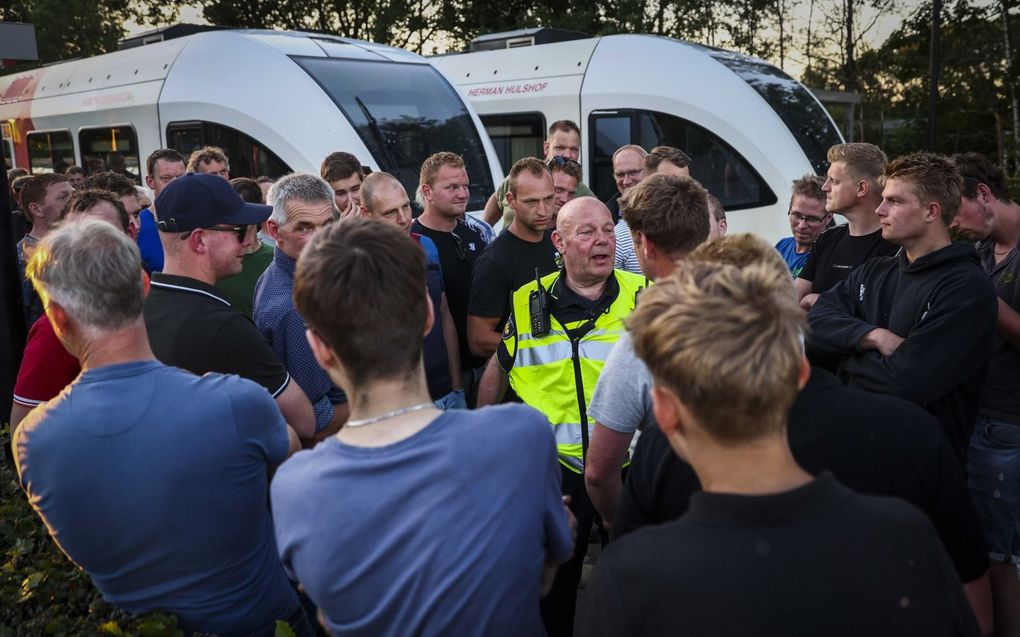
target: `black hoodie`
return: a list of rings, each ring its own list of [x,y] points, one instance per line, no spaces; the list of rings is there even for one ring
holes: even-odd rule
[[[897,256],[872,259],[853,271],[848,279],[821,295],[808,316],[810,344],[845,356],[839,373],[850,385],[877,392],[896,395],[923,406],[939,420],[963,462],[978,407],[978,399],[995,338],[997,307],[995,291],[972,246],[956,242],[908,263],[904,249]],[[862,337],[874,328],[885,328],[906,339],[889,357],[875,350],[862,350],[857,346]]]

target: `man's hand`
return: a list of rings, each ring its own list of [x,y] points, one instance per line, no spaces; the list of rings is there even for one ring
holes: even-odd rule
[[[344,220],[358,215],[360,211],[360,206],[355,201],[353,197],[349,197],[347,209],[339,211],[340,220]]]
[[[859,347],[863,350],[872,349],[877,350],[884,356],[891,356],[905,339],[886,329],[882,328],[875,328],[863,336],[859,343]]]
[[[816,302],[820,294],[815,293],[811,293],[804,296],[800,301],[800,306],[806,311],[810,311],[813,306]]]
[[[577,519],[570,509],[569,507],[571,500],[571,496],[562,496],[563,503],[566,513],[569,527],[571,531],[572,542],[576,545],[577,535],[577,529],[578,523]]]

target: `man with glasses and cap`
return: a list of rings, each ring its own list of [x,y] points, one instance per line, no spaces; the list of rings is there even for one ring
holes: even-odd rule
[[[816,175],[809,174],[793,181],[792,194],[788,215],[792,236],[780,240],[774,247],[781,254],[790,270],[793,278],[797,278],[807,261],[814,243],[829,224],[832,216],[825,208],[826,196],[822,188],[824,180]]]
[[[226,180],[211,174],[188,174],[171,182],[157,197],[160,236],[165,256],[163,273],[154,273],[144,308],[145,321],[153,353],[163,363],[185,369],[200,375],[210,371],[235,374],[260,384],[273,396],[286,421],[302,439],[311,438],[315,431],[315,416],[309,400],[295,383],[250,319],[233,309],[215,283],[221,279],[240,272],[243,258],[255,237],[255,227],[268,219],[272,211],[270,206],[244,202]]]

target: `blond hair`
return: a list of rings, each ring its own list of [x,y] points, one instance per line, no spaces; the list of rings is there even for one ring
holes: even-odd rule
[[[680,264],[675,273],[647,289],[629,320],[636,354],[647,364],[656,385],[673,393],[692,413],[704,431],[720,443],[740,443],[773,435],[785,429],[787,414],[797,394],[802,352],[800,342],[803,315],[792,289],[789,273],[758,261],[742,268],[731,264],[688,260]]]
[[[946,225],[950,224],[959,210],[963,192],[964,180],[949,159],[941,155],[925,152],[915,152],[895,159],[887,165],[884,175],[886,180],[893,179],[909,182],[912,186],[922,206],[933,200],[939,204],[942,218]]]
[[[778,275],[789,275],[788,267],[779,252],[772,246],[760,238],[748,233],[726,235],[701,244],[687,256],[687,262],[696,262],[732,265],[739,268],[743,268],[757,263],[772,269]],[[796,293],[791,286],[791,294]]]
[[[420,180],[419,185],[426,185],[433,186],[438,175],[439,170],[444,166],[450,166],[456,168],[465,169],[465,163],[462,157],[452,152],[442,151],[429,156],[423,163],[420,170]]]
[[[872,144],[859,142],[838,144],[830,147],[827,153],[827,160],[831,163],[839,162],[845,165],[848,175],[855,181],[865,180],[869,182],[872,191],[880,196],[881,192],[880,179],[888,160],[886,154],[878,147]]]

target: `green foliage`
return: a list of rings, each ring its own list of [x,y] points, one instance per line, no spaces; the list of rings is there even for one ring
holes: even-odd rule
[[[1008,118],[1009,108],[1005,82],[1006,74],[1001,25],[996,7],[982,6],[959,0],[944,9],[942,34],[940,39],[942,64],[939,86],[937,151],[949,153],[977,150],[994,158],[998,156],[997,128]],[[862,73],[865,111],[871,124],[866,130],[866,138],[884,146],[890,156],[925,147],[929,93],[930,3],[916,9],[879,49],[862,56],[861,66],[870,72]],[[1014,18],[1014,30],[1019,33],[1017,22]]]
[[[104,602],[86,574],[71,563],[52,541],[40,519],[29,504],[11,464],[0,456],[0,637],[28,637],[39,635],[58,637],[77,635],[107,635],[115,637],[183,637],[183,631],[177,627],[176,617],[162,613],[154,613],[133,617]],[[0,444],[7,445],[6,426],[0,433]]]

